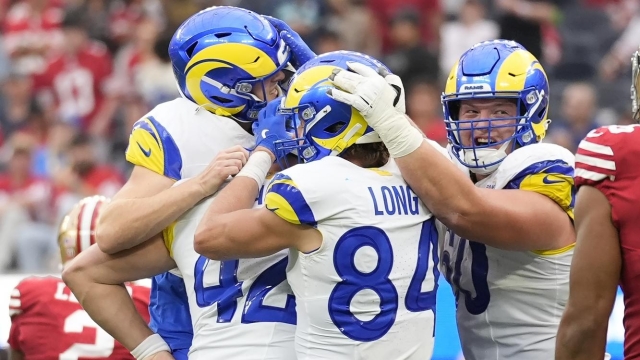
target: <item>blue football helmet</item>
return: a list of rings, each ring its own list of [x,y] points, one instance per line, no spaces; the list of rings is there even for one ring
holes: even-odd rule
[[[521,45],[513,41],[495,40],[478,43],[463,54],[450,72],[442,98],[446,128],[454,156],[472,172],[485,175],[494,171],[507,155],[508,146],[512,152],[516,148],[540,142],[544,138],[548,126],[549,86],[546,74],[538,60]],[[516,116],[484,119],[459,120],[460,101],[480,99],[499,99],[511,99],[517,106]],[[499,128],[509,128],[513,130],[513,135],[505,139],[492,140],[491,132]],[[465,131],[471,131],[471,145],[463,145],[461,133]],[[476,139],[474,133],[475,129],[487,137],[488,141]],[[502,145],[496,150],[496,145]]]
[[[291,80],[287,94],[278,112],[290,116],[290,128],[295,139],[276,142],[276,157],[280,159],[290,152],[298,154],[298,161],[308,162],[318,160],[324,157],[338,155],[353,144],[361,144],[381,141],[379,137],[367,123],[357,110],[346,104],[334,100],[327,95],[327,90],[335,88],[332,82],[328,79],[334,69],[339,68],[348,70],[347,62],[358,62],[377,70],[381,67],[388,71],[387,67],[377,60],[371,57],[360,53],[348,51],[337,51],[323,54],[311,60],[298,69]]]
[[[258,113],[266,104],[266,92],[265,81],[287,67],[290,55],[289,49],[273,26],[260,15],[244,9],[227,6],[219,6],[206,9],[190,17],[176,31],[169,45],[169,53],[178,87],[183,96],[217,115],[231,116],[240,121],[254,121]],[[262,88],[264,98],[260,99],[250,92],[257,86]]]

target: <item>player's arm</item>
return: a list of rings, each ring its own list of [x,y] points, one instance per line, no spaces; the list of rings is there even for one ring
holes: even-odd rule
[[[82,306],[96,323],[131,351],[135,349],[153,333],[136,309],[133,301],[124,285],[125,282],[151,277],[169,270],[176,266],[169,253],[160,234],[138,246],[114,255],[105,254],[95,245],[80,254],[66,266],[61,277],[74,294]]]
[[[355,63],[348,66],[354,71],[335,71],[330,78],[339,89],[331,89],[328,95],[357,109],[380,136],[400,169],[403,177],[432,213],[459,236],[495,247],[510,250],[537,250],[558,249],[573,243],[575,236],[573,226],[567,211],[550,198],[534,191],[479,189],[448,159],[441,156],[440,151],[424,139],[421,133],[411,125],[411,121],[402,113],[394,109],[393,105],[399,102],[402,95],[389,85],[386,80],[375,71],[365,66]]]
[[[247,163],[240,173],[216,196],[197,228],[194,240],[194,250],[204,256],[215,260],[266,256],[289,247],[306,248],[314,241],[308,238],[315,236],[316,230],[303,224],[287,222],[267,209],[250,210],[259,194],[259,188],[264,182],[268,171],[277,171],[274,142],[290,138],[285,126],[286,119],[276,112],[281,99],[274,99],[260,112],[258,120],[253,127],[256,138],[256,149],[251,155]],[[274,182],[278,183],[276,175]],[[269,134],[265,139],[265,134]]]
[[[240,210],[252,208],[259,193],[259,186],[258,182],[261,176],[256,179],[242,175],[242,170],[228,185],[217,194],[201,220],[196,231],[194,239],[194,248],[196,252],[211,259],[217,259],[220,254],[220,242],[222,238],[218,232],[219,230],[219,221],[224,214],[229,214]],[[251,154],[245,170],[252,166],[254,160],[264,156],[266,160],[265,168],[271,166],[271,159],[268,154],[262,152],[262,154]]]
[[[287,248],[295,248],[302,252],[309,252],[315,250],[322,244],[322,234],[314,227],[316,222],[312,212],[304,197],[290,177],[281,173],[276,175],[270,184],[265,199],[265,207],[257,209],[248,209],[218,214],[207,219],[207,223],[201,223],[195,238],[194,246],[197,252],[215,260],[242,258],[260,257],[272,254]]]
[[[200,233],[196,234],[194,246],[197,252],[211,259],[218,260],[245,258],[254,258],[267,256],[288,248],[295,248],[302,252],[309,252],[318,248],[322,240],[322,236],[319,231],[307,225],[293,224],[284,220],[266,208],[240,210],[219,216],[209,222],[206,237]]]
[[[602,359],[605,350],[608,324],[608,320],[614,304],[621,270],[621,251],[619,243],[618,233],[612,222],[611,207],[605,195],[592,186],[582,186],[579,191],[576,206],[576,223],[577,239],[571,266],[569,299],[559,327],[556,345],[556,360],[575,360]]]
[[[129,179],[108,205],[102,211],[97,227],[96,241],[101,250],[110,254],[135,246],[161,231],[182,214],[204,198],[214,193],[229,176],[237,174],[246,161],[248,155],[245,149],[239,146],[222,151],[202,173],[177,186],[171,187],[178,178],[180,173],[166,164],[179,162],[178,158],[174,159],[167,153],[177,154],[177,149],[171,150],[170,141],[166,139],[163,147],[155,140],[159,135],[155,132],[156,138],[149,136],[150,123],[144,123],[145,127],[134,128],[127,151],[127,159],[136,165]],[[157,153],[164,158],[153,158]]]
[[[459,236],[498,248],[509,250],[536,250],[557,249],[572,244],[575,235],[571,220],[567,213],[568,209],[563,209],[558,203],[547,196],[535,191],[516,189],[485,189],[476,187],[465,174],[458,169],[433,146],[424,141],[416,150],[405,156],[395,159],[406,181],[435,216]],[[565,187],[566,201],[570,202],[572,184],[569,179],[564,179],[562,183],[552,184],[556,187]]]

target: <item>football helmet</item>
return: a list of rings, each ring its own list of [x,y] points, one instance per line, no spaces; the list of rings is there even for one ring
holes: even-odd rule
[[[453,67],[447,79],[444,93],[441,97],[448,136],[454,156],[471,171],[478,174],[488,174],[495,170],[507,155],[507,149],[513,150],[519,147],[539,142],[544,138],[548,126],[549,86],[546,74],[538,60],[521,45],[513,41],[501,40],[480,42],[464,53]],[[516,117],[507,117],[466,120],[459,120],[459,112],[461,101],[479,99],[497,99],[512,99],[517,106]],[[491,132],[499,128],[513,128],[513,136],[494,142],[478,142],[474,136],[474,130],[479,130],[491,140]],[[471,131],[471,145],[465,146],[462,142],[461,131]],[[504,120],[514,120],[506,125]],[[496,150],[496,145],[502,145]]]
[[[631,91],[632,109],[632,113],[633,117],[637,122],[640,121],[640,93],[639,95],[640,87],[640,69],[639,65],[640,61],[640,50],[637,50],[633,55],[631,59],[632,65],[632,74]]]
[[[172,38],[168,49],[179,91],[183,96],[217,115],[231,116],[240,121],[248,122],[255,120],[260,109],[264,108],[267,91],[265,85],[265,81],[287,67],[291,51],[281,38],[277,30],[263,17],[253,12],[239,8],[227,6],[220,6],[205,9],[187,19],[178,29]],[[250,92],[257,87],[262,90],[263,98],[259,98]]]
[[[59,228],[58,239],[58,244],[60,249],[62,264],[72,259],[95,243],[96,227],[97,222],[102,206],[110,201],[108,198],[101,196],[92,196],[83,199],[75,205],[73,209],[65,216]]]
[[[367,123],[358,111],[350,106],[332,99],[327,94],[327,90],[334,87],[329,78],[335,68],[348,69],[347,62],[358,62],[377,70],[381,67],[389,71],[382,63],[371,57],[360,53],[348,51],[336,51],[323,54],[311,60],[297,70],[290,83],[288,92],[281,105],[279,112],[288,116],[293,139],[275,142],[276,156],[279,160],[291,152],[298,155],[298,161],[308,162],[318,160],[326,156],[332,156],[340,154],[351,145],[377,142],[381,141],[379,137]]]

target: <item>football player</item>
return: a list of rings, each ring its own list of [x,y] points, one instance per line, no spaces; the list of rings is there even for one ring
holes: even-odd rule
[[[9,305],[9,312],[12,322],[9,339],[12,360],[33,359],[76,359],[83,358],[121,360],[133,358],[127,350],[94,322],[82,308],[78,301],[59,277],[48,276],[46,277],[29,277],[21,281],[12,292]],[[95,224],[101,210],[108,201],[105,197],[95,196],[82,199],[64,218],[59,231],[58,239],[63,267],[72,259],[95,242]],[[145,322],[149,321],[148,307],[150,290],[146,286],[127,284],[125,288],[132,300],[139,315]]]
[[[134,125],[126,153],[127,160],[136,166],[127,182],[106,208],[98,224],[97,244],[103,252],[111,254],[133,247],[159,233],[195,204],[214,193],[229,175],[235,175],[246,161],[247,153],[243,148],[253,145],[254,140],[250,132],[252,122],[267,102],[281,94],[280,83],[286,79],[283,71],[290,63],[298,65],[314,55],[302,42],[298,42],[292,56],[284,40],[300,38],[283,23],[275,19],[271,19],[278,29],[258,14],[236,7],[212,7],[196,14],[185,21],[176,32],[170,44],[169,53],[180,92],[182,97],[157,106]],[[184,282],[174,271],[154,278],[151,300],[151,329],[147,329],[148,340],[140,349],[165,348],[165,340],[177,358],[184,359],[191,344],[192,333]],[[98,292],[85,292],[86,297],[78,297],[86,308],[99,323],[97,316],[108,318],[105,313],[98,312],[93,316],[93,306],[100,306],[102,295]],[[187,179],[180,187],[172,187],[176,180]],[[143,340],[128,338],[136,347]],[[62,276],[71,276],[73,267]],[[162,336],[163,340],[154,335],[152,330]]]
[[[421,134],[404,115],[392,109],[399,94],[376,72],[356,64],[350,67],[356,72],[340,71],[334,75],[334,84],[346,91],[332,90],[333,98],[356,107],[384,141],[409,185],[449,230],[441,246],[441,269],[454,290],[457,301],[457,322],[464,355],[467,360],[508,359],[553,359],[557,329],[568,295],[569,270],[575,241],[573,224],[574,188],[574,156],[561,146],[541,143],[548,125],[549,87],[544,70],[536,58],[520,45],[512,41],[496,40],[477,44],[462,55],[448,77],[442,99],[450,144],[449,151],[455,163],[443,156],[433,143],[425,142]]]
[[[617,285],[620,284],[624,294],[624,317],[623,322],[625,331],[624,350],[625,359],[640,358],[640,288],[637,280],[640,275],[640,183],[640,124],[620,126],[616,125],[602,127],[591,131],[579,145],[576,156],[576,170],[575,179],[578,192],[576,207],[576,220],[577,242],[572,266],[569,300],[558,331],[556,359],[561,360],[601,359],[606,347],[608,321],[616,297]],[[640,54],[638,50],[632,57],[632,83],[631,90],[634,119],[640,120],[640,102],[638,97],[640,88],[640,73],[638,65]]]
[[[160,347],[151,346],[140,352],[140,347],[144,348],[146,327],[140,327],[141,320],[126,309],[131,307],[130,301],[120,297],[115,286],[125,281],[152,276],[176,267],[185,280],[194,335],[188,359],[295,360],[293,341],[295,324],[295,301],[285,280],[287,260],[285,251],[261,258],[247,260],[213,261],[194,252],[194,232],[204,213],[217,196],[213,195],[189,210],[160,234],[139,246],[112,256],[102,253],[95,246],[87,251],[88,256],[76,260],[73,265],[78,270],[69,282],[81,300],[89,292],[100,292],[100,302],[92,302],[87,311],[94,317],[99,317],[98,323],[129,348],[137,348],[133,352],[139,360],[154,355],[161,356]],[[257,146],[244,167],[235,177],[262,178],[261,185],[268,171],[274,172],[280,169],[277,164],[272,166],[275,159],[273,141],[290,139],[290,133],[286,131],[285,122],[275,115],[279,100],[261,111],[260,120],[254,125]],[[250,205],[261,206],[262,197],[252,196]],[[188,180],[182,180],[174,186],[184,186]],[[142,345],[135,344],[143,339]]]
[[[438,234],[433,216],[408,186],[379,138],[355,110],[328,97],[325,92],[332,87],[328,78],[334,69],[345,68],[348,61],[354,61],[370,69],[377,69],[382,64],[371,58],[348,52],[322,54],[301,67],[293,78],[281,112],[292,116],[294,123],[300,125],[300,138],[276,143],[283,152],[294,150],[306,162],[278,173],[268,186],[264,208],[251,209],[247,206],[258,193],[258,182],[236,177],[217,197],[195,236],[195,249],[209,258],[223,260],[264,256],[290,249],[287,279],[296,297],[297,321],[295,344],[297,359],[430,359],[433,348],[434,317],[438,272]]]

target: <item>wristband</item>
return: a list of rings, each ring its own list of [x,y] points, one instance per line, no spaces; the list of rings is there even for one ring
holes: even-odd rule
[[[171,352],[170,348],[160,335],[154,334],[148,337],[134,349],[131,352],[131,356],[132,355],[138,360],[143,360],[150,356],[163,351]]]
[[[263,184],[266,178],[268,172],[272,164],[271,156],[267,152],[263,151],[254,151],[250,156],[247,162],[236,176],[236,177],[240,176],[247,177],[251,178],[255,180],[259,187]]]
[[[386,146],[392,158],[397,158],[405,156],[411,153],[417,149],[422,145],[424,138],[421,132],[411,124],[404,114],[398,114],[391,117],[380,122],[374,129],[378,134]]]

